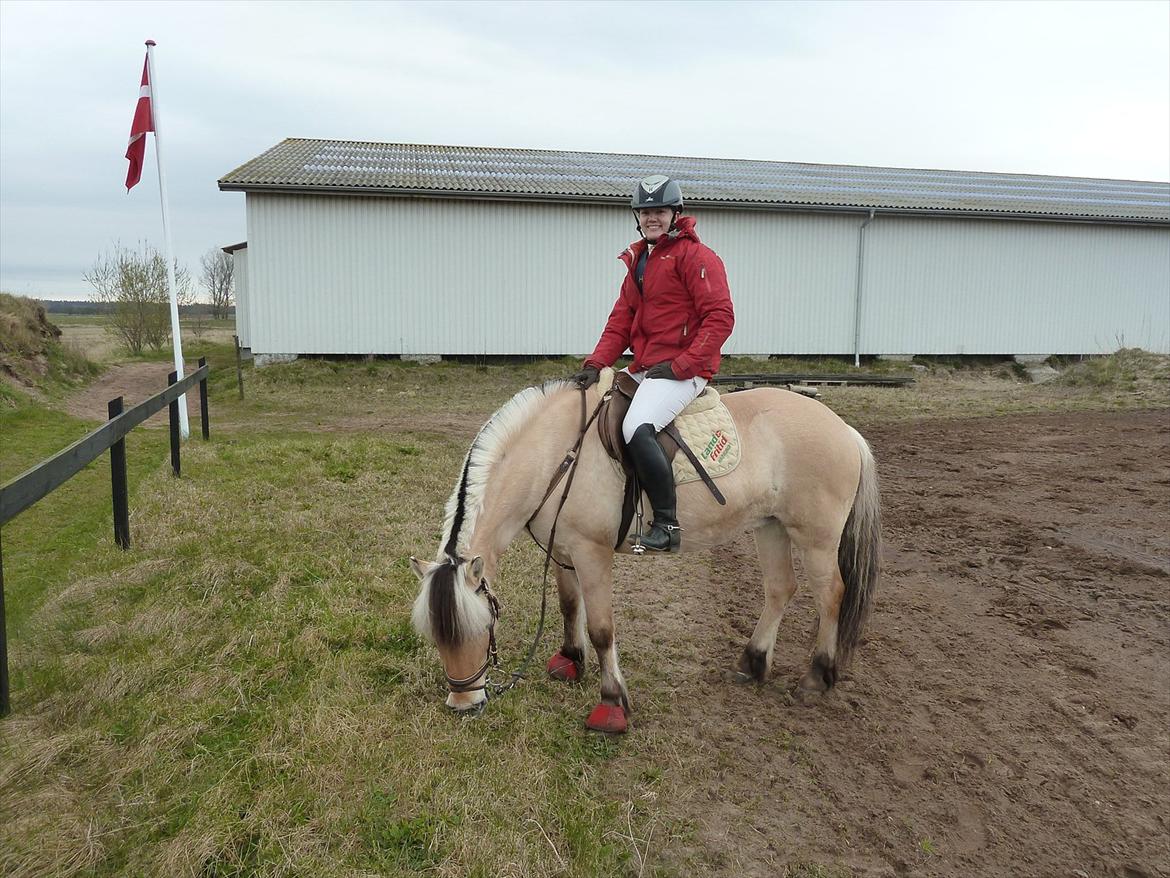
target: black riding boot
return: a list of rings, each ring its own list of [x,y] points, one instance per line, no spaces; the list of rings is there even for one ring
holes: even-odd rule
[[[651,423],[639,425],[627,446],[640,483],[650,500],[654,516],[652,526],[640,542],[649,550],[664,552],[679,551],[680,531],[676,516],[676,496],[673,471],[664,451],[656,439],[656,431]]]

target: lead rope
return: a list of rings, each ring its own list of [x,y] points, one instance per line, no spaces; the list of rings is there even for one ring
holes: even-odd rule
[[[566,457],[567,469],[562,466],[554,476],[554,480],[541,503],[525,525],[531,535],[531,522],[543,508],[561,475],[567,473],[565,484],[550,530],[548,545],[544,547],[545,557],[543,571],[541,610],[536,634],[526,656],[516,670],[511,671],[507,683],[495,683],[490,680],[490,673],[487,669],[488,661],[498,668],[499,663],[495,653],[494,618],[490,635],[489,656],[481,673],[486,673],[484,690],[496,696],[504,694],[526,676],[527,668],[535,654],[542,638],[546,617],[549,573],[556,528],[560,514],[567,500],[577,469],[580,451],[589,428],[597,417],[608,397],[604,395],[590,417],[586,421],[586,389],[581,387],[581,431],[574,445]],[[489,603],[495,598],[484,581],[483,585],[490,596]],[[493,614],[498,618],[498,608]]]

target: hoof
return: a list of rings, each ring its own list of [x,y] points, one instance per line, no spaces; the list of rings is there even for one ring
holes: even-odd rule
[[[586,726],[589,730],[611,734],[621,734],[627,732],[628,724],[625,711],[622,706],[603,703],[598,704],[590,714],[586,721]]]
[[[817,696],[823,695],[833,688],[837,680],[837,669],[835,665],[828,657],[819,654],[814,656],[813,660],[809,669],[801,679],[798,685],[799,694]]]
[[[819,703],[831,688],[826,682],[823,673],[818,669],[814,668],[804,675],[799,682],[793,695],[796,702],[802,705],[809,706]]]
[[[749,645],[744,649],[737,667],[739,672],[751,678],[755,682],[762,684],[766,681],[770,662],[767,652],[759,650]]]
[[[579,669],[574,661],[558,651],[548,660],[547,669],[549,677],[555,680],[570,682],[577,682],[579,678]]]

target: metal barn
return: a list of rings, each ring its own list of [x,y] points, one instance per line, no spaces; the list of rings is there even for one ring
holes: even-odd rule
[[[581,354],[592,350],[617,292],[623,269],[616,257],[635,236],[628,197],[636,179],[658,171],[680,179],[700,235],[726,262],[738,319],[724,352],[730,354],[1065,354],[1110,352],[1124,346],[1170,353],[1170,183],[1005,174],[528,150],[288,139],[221,178],[220,190],[246,192],[247,243],[235,247],[240,342],[259,357],[305,354],[396,354],[405,355]]]

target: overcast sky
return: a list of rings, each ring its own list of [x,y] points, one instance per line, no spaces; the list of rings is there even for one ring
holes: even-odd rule
[[[148,37],[156,41],[156,90],[177,257],[194,270],[205,250],[246,239],[243,193],[219,193],[215,180],[286,137],[583,150],[1029,173],[1170,181],[1170,2],[848,3],[350,3],[0,2],[0,289],[45,298],[89,297],[81,273],[114,242],[162,244],[154,143],[149,144],[142,183],[126,194],[124,153]]]

